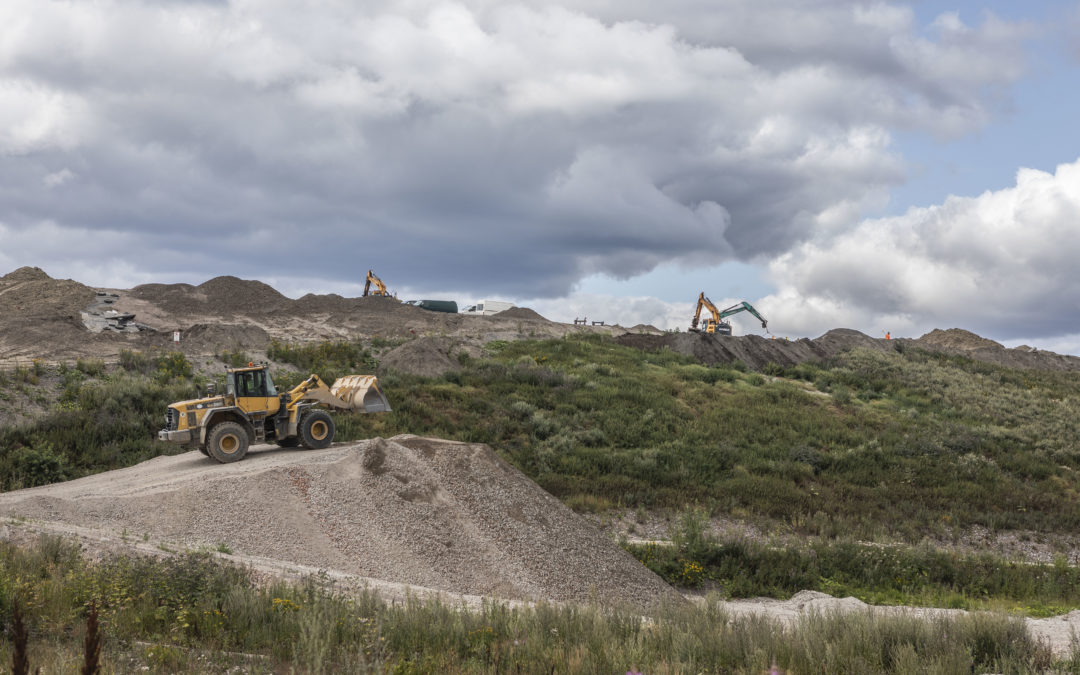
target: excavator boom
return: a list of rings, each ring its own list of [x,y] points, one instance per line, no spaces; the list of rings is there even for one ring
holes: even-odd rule
[[[384,283],[374,274],[372,270],[369,270],[366,278],[363,296],[373,295],[376,296],[388,296],[390,295]],[[370,290],[373,283],[376,287],[374,291]]]
[[[767,331],[767,320],[750,304],[745,301],[724,310],[719,313],[719,317],[722,319],[746,310],[761,321],[762,328]]]
[[[695,312],[689,330],[693,332],[719,333],[727,335],[731,335],[731,325],[723,320],[727,317],[745,311],[749,312],[761,321],[762,328],[768,332],[766,319],[751,305],[745,301],[721,311],[716,306],[702,291],[699,296]],[[706,319],[703,328],[698,328],[703,308],[709,310],[711,317]]]

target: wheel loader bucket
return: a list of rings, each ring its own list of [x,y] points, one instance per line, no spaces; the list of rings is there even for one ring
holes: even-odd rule
[[[381,391],[376,377],[371,375],[349,375],[337,379],[331,387],[329,392],[341,402],[332,404],[343,409],[369,413],[382,412],[390,412],[391,408],[389,402]]]

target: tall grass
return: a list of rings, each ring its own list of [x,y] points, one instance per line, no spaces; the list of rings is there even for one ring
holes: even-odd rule
[[[206,554],[188,554],[166,559],[111,557],[95,565],[80,556],[77,547],[48,537],[27,549],[0,542],[0,625],[10,627],[14,601],[19,600],[31,637],[31,661],[70,671],[81,653],[80,629],[89,606],[97,606],[104,638],[103,662],[106,669],[194,672],[240,668],[249,672],[549,673],[553,672],[598,673],[765,672],[772,663],[790,672],[831,674],[842,672],[906,673],[1037,672],[1079,672],[1076,662],[1053,662],[1051,652],[1029,636],[1020,620],[999,615],[925,619],[859,613],[809,616],[788,627],[766,618],[734,618],[711,597],[698,606],[687,604],[657,608],[648,619],[627,608],[540,605],[514,608],[490,601],[474,612],[436,602],[387,605],[370,592],[342,596],[316,578],[297,584],[256,585],[247,571],[213,562]],[[0,659],[10,663],[12,649],[6,641],[0,648]]]

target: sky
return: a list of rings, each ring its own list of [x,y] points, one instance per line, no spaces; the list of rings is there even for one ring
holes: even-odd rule
[[[511,300],[559,321],[578,318],[686,330],[700,291],[721,307],[748,300],[766,317],[775,336],[814,337],[836,327],[914,337],[936,328],[962,327],[1004,343],[1080,354],[1080,129],[1080,0],[1017,2],[841,2],[837,0],[518,0],[235,1],[13,0],[0,4],[0,275],[27,264],[95,286],[126,288],[149,282],[197,284],[221,274],[265,281],[293,298],[309,292],[359,295],[370,268],[402,299]],[[764,332],[744,313],[733,318],[737,334]]]

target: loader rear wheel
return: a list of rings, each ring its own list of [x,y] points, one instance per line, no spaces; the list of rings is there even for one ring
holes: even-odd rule
[[[221,422],[213,427],[208,435],[207,446],[210,456],[222,463],[228,463],[242,460],[248,449],[248,435],[243,426],[235,422]]]
[[[324,411],[316,410],[304,414],[300,421],[298,431],[301,444],[307,449],[319,449],[326,448],[333,442],[336,430],[332,417]]]

